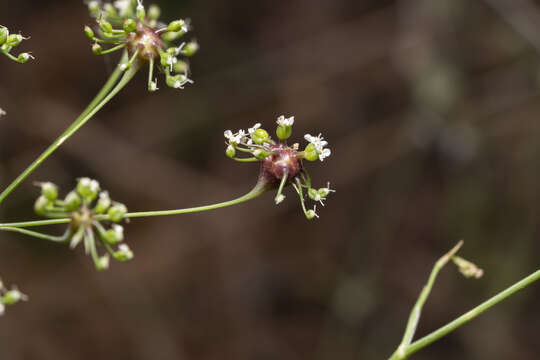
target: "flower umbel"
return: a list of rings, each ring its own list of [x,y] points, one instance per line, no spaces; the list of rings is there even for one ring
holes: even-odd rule
[[[9,29],[1,25],[0,26],[0,52],[2,53],[12,60],[19,63],[25,63],[29,60],[34,58],[30,53],[26,52],[21,53],[17,56],[12,55],[11,52],[14,48],[21,44],[22,41],[29,39],[24,37],[20,34],[10,34]]]
[[[148,91],[153,92],[158,90],[157,80],[153,76],[155,64],[165,75],[165,82],[168,87],[183,89],[186,84],[194,82],[188,78],[189,70],[188,62],[178,59],[182,57],[189,57],[195,54],[199,47],[197,41],[183,42],[176,46],[172,44],[190,30],[188,20],[179,19],[166,24],[159,21],[161,10],[155,5],[151,5],[147,11],[140,0],[119,0],[112,3],[103,3],[91,0],[88,4],[89,12],[97,21],[99,38],[90,27],[85,26],[84,31],[88,38],[93,41],[92,50],[94,54],[101,55],[108,54],[125,48],[129,55],[129,59],[119,65],[121,70],[125,71],[134,66],[139,67],[147,63],[149,67],[148,82]],[[109,49],[104,49],[103,45],[110,45]]]
[[[274,200],[277,205],[285,199],[283,192],[286,185],[292,185],[299,196],[305,216],[310,220],[319,217],[316,212],[316,208],[307,210],[305,203],[304,191],[305,189],[310,199],[323,205],[328,195],[336,190],[330,189],[329,182],[325,188],[316,189],[312,187],[310,177],[303,165],[302,160],[305,159],[311,161],[318,159],[322,160],[330,155],[330,149],[325,148],[328,144],[321,136],[313,137],[309,134],[304,137],[310,142],[303,151],[299,151],[299,144],[287,145],[286,140],[292,133],[292,127],[294,123],[294,117],[285,118],[285,115],[277,118],[277,127],[276,131],[279,141],[274,141],[269,135],[267,131],[261,128],[261,124],[257,123],[247,131],[241,130],[233,133],[230,129],[224,132],[227,147],[226,156],[240,162],[261,162],[261,169],[257,186],[269,189],[278,189]],[[253,156],[240,158],[236,156],[237,152],[250,154]]]
[[[117,249],[112,248],[124,240],[124,228],[117,223],[121,222],[127,212],[125,205],[112,201],[109,196],[108,192],[101,190],[100,185],[97,181],[89,178],[80,178],[75,189],[68,193],[62,201],[58,197],[58,187],[50,182],[37,183],[41,188],[41,195],[35,202],[35,211],[40,215],[50,218],[62,218],[67,217],[71,218],[71,223],[63,236],[57,237],[56,241],[65,242],[70,242],[70,247],[74,248],[82,241],[86,253],[91,255],[97,270],[106,270],[109,265],[109,256],[119,261],[126,261],[133,258],[133,254],[126,244],[119,245]],[[103,255],[99,255],[97,248],[100,243],[107,253]],[[104,227],[103,222],[112,223],[108,228]]]

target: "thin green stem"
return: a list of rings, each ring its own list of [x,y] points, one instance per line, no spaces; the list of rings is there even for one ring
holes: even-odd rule
[[[464,241],[460,241],[456,246],[438,260],[434,266],[430,275],[428,281],[422,290],[420,295],[410,314],[406,329],[402,340],[396,351],[390,360],[399,359],[407,359],[407,351],[416,331],[418,323],[420,319],[422,309],[431,291],[439,272],[448,262],[455,253],[460,249]]]
[[[257,158],[256,157],[246,158],[238,158],[234,157],[232,159],[238,162],[257,162],[261,160]]]
[[[8,223],[0,224],[0,230],[7,227],[12,228],[17,228],[36,227],[49,225],[62,224],[70,223],[73,220],[70,218],[63,218],[61,219],[52,219],[33,221]]]
[[[109,54],[111,53],[119,50],[125,48],[126,44],[121,44],[119,45],[118,45],[109,49],[101,51],[98,55],[104,55]]]
[[[537,281],[540,279],[540,268],[530,275],[514,284],[476,307],[472,309],[446,325],[424,337],[416,341],[409,346],[405,352],[405,356],[398,359],[404,359],[446,335],[470,321],[497,304]]]
[[[154,60],[151,56],[149,62],[148,82],[148,91],[153,91],[157,90],[154,88],[157,87],[157,84],[153,85],[155,86],[151,85],[154,84],[153,81],[154,61]]]
[[[65,242],[68,240],[71,233],[71,227],[66,231],[64,235],[60,236],[54,236],[24,229],[15,227],[0,227],[0,230],[5,231],[15,232],[30,236],[37,238],[51,241],[60,243]]]
[[[0,194],[0,204],[4,201],[7,196],[23,181],[46,159],[80,128],[89,120],[127,84],[133,77],[138,69],[138,65],[128,70],[112,90],[100,101],[96,99],[106,93],[108,89],[104,88],[89,106],[73,124],[58,138],[28,167]],[[92,107],[91,107],[94,103],[98,103]]]
[[[278,204],[285,198],[282,194],[283,189],[288,178],[288,172],[289,171],[285,170],[281,181],[276,195],[275,198],[275,203]]]
[[[1,52],[5,55],[12,60],[16,62],[21,63],[18,58],[14,56],[10,53],[1,49],[0,48],[0,52]]]

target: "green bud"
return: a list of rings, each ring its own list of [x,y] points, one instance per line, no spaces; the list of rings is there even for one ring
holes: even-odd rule
[[[281,140],[285,140],[289,138],[292,134],[292,126],[286,126],[278,125],[276,130],[276,134],[279,139]]]
[[[50,182],[45,182],[38,185],[42,186],[41,187],[41,194],[48,200],[52,202],[56,200],[58,196],[58,187],[54,184]]]
[[[234,158],[236,154],[236,150],[233,145],[229,145],[226,149],[226,156],[230,158]]]
[[[103,235],[105,240],[109,243],[114,245],[124,240],[124,230],[122,226],[114,224],[112,229],[107,230]]]
[[[68,193],[64,200],[66,212],[67,211],[69,212],[77,210],[80,207],[81,203],[81,199],[79,195],[74,191],[70,191],[72,192]]]
[[[102,32],[106,34],[111,34],[113,29],[111,24],[108,22],[104,20],[101,20],[97,23],[99,23],[99,26]]]
[[[93,40],[95,37],[94,31],[88,26],[85,26],[84,28],[84,32],[87,37],[91,40]]]
[[[166,67],[170,67],[171,63],[175,61],[173,59],[174,55],[171,55],[169,51],[171,49],[168,49],[167,52],[162,52],[160,55],[160,62],[162,66]]]
[[[123,220],[125,214],[127,213],[127,209],[125,205],[118,203],[117,203],[111,207],[108,211],[108,215],[110,220],[117,223]]]
[[[173,65],[173,69],[175,73],[187,73],[189,69],[189,65],[186,62],[182,61],[178,61]]]
[[[308,210],[306,213],[306,218],[309,220],[311,220],[318,216],[314,210]]]
[[[7,39],[6,44],[11,47],[15,47],[19,45],[22,41],[24,39],[22,35],[18,34],[12,34],[7,37]]]
[[[323,198],[326,198],[329,194],[331,192],[335,192],[335,190],[332,190],[328,188],[321,188],[318,190],[318,194]]]
[[[109,267],[109,263],[110,263],[108,255],[104,255],[98,259],[97,260],[95,264],[97,270],[100,271],[107,270]]]
[[[136,16],[139,20],[143,21],[144,20],[146,16],[146,12],[144,6],[140,4],[139,4],[136,9]]]
[[[167,32],[163,33],[161,37],[166,41],[168,42],[172,42],[179,38],[185,34],[185,32],[181,30],[182,31],[174,32]]]
[[[150,20],[158,20],[161,14],[161,11],[158,5],[153,4],[149,6],[148,13],[147,15]]]
[[[199,49],[199,45],[196,41],[192,41],[192,42],[187,43],[183,48],[181,52],[184,56],[188,56],[189,57],[194,55]]]
[[[166,85],[172,88],[182,88],[185,83],[186,83],[186,79],[187,79],[185,75],[177,75],[173,76],[167,76],[166,79]]]
[[[0,27],[0,46],[6,43],[7,39],[9,35],[9,30],[5,27]]]
[[[316,189],[312,188],[309,188],[308,191],[308,195],[313,201],[317,201],[321,200],[321,196]]]
[[[313,143],[309,143],[306,147],[304,151],[304,158],[309,161],[316,161],[319,157],[318,151],[316,149],[314,144]]]
[[[180,19],[181,20],[177,20],[170,22],[167,28],[168,31],[175,32],[183,31],[185,26],[185,21]]]
[[[256,129],[251,135],[252,140],[257,144],[262,144],[268,141],[269,137],[269,135],[267,131],[263,129]]]
[[[130,33],[136,31],[137,27],[137,23],[132,19],[127,19],[124,21],[123,28],[125,32]]]
[[[26,300],[27,297],[18,290],[17,289],[13,289],[13,290],[8,291],[4,294],[3,299],[3,303],[8,305],[12,305],[22,300]]]
[[[104,191],[99,194],[99,198],[93,211],[97,214],[103,214],[108,210],[111,205],[111,200],[109,196],[108,192]]]
[[[133,259],[133,253],[129,247],[125,244],[121,244],[118,251],[114,253],[114,257],[119,261],[128,261],[132,259]]]
[[[253,154],[257,159],[262,160],[268,156],[268,152],[265,151],[261,149],[258,149],[254,151]]]
[[[89,179],[91,178],[80,178],[77,185],[76,190],[87,203],[95,199],[99,193],[100,187],[99,183],[95,180]]]
[[[50,200],[48,200],[45,196],[41,195],[36,201],[34,205],[34,208],[35,212],[39,215],[45,215],[47,211],[47,210],[51,204]]]
[[[17,62],[21,63],[22,64],[27,63],[30,58],[34,58],[28,53],[20,53],[17,58]]]
[[[98,55],[100,55],[102,52],[102,48],[98,43],[94,43],[92,46],[92,50],[93,54]]]

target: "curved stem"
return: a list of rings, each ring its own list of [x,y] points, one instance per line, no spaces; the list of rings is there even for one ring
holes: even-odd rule
[[[23,181],[46,159],[93,116],[130,81],[138,69],[138,65],[129,69],[115,87],[109,92],[111,86],[115,84],[115,79],[118,75],[116,71],[121,71],[117,69],[108,82],[88,107],[60,136],[5,189],[0,195],[0,204],[4,201],[7,196]]]
[[[20,228],[12,227],[0,227],[0,230],[5,231],[15,232],[34,237],[41,239],[62,243],[62,242],[66,242],[69,237],[71,233],[71,228],[70,228],[66,231],[64,235],[60,236],[54,236],[41,233]]]
[[[405,353],[405,357],[401,357],[400,359],[404,359],[446,335],[475,318],[482,313],[526,287],[540,279],[540,268],[530,275],[514,284],[461,316],[446,325],[409,345]]]

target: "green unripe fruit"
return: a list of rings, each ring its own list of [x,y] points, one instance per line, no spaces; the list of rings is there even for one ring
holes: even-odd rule
[[[34,209],[37,214],[40,215],[44,215],[46,212],[51,203],[45,196],[41,195],[36,201],[34,205]]]
[[[316,149],[314,144],[311,143],[307,145],[304,151],[304,158],[309,161],[316,161],[319,157],[318,151]]]
[[[137,27],[137,26],[136,22],[132,19],[127,19],[124,21],[123,28],[125,32],[130,33],[136,31]]]
[[[197,42],[193,41],[188,43],[187,43],[182,50],[182,54],[188,57],[193,56],[199,49],[199,45]]]
[[[236,154],[236,150],[233,145],[229,145],[226,149],[226,156],[230,158],[234,158]]]
[[[262,144],[268,141],[269,137],[269,135],[267,131],[263,129],[256,129],[251,135],[252,140],[257,144]]]
[[[108,212],[109,219],[114,222],[119,222],[123,220],[124,216],[127,212],[127,209],[125,205],[117,203],[110,208]]]
[[[181,31],[185,25],[185,21],[180,19],[181,20],[176,20],[169,23],[168,28],[167,26],[168,31],[175,32]]]
[[[41,187],[41,194],[48,200],[52,202],[56,200],[58,196],[58,187],[54,184],[50,182],[40,183]]]
[[[81,178],[78,182],[76,189],[77,191],[86,202],[89,202],[95,199],[99,193],[100,187],[98,182],[89,178]]]
[[[84,28],[84,32],[87,37],[91,40],[93,40],[95,37],[94,31],[88,26],[85,26]]]
[[[8,29],[4,27],[0,27],[0,46],[6,43],[7,39],[9,35],[9,31]]]
[[[281,140],[285,140],[289,138],[292,134],[292,126],[286,126],[278,125],[276,130],[276,134],[279,139]]]
[[[17,58],[17,62],[21,63],[22,64],[26,63],[32,56],[28,53],[20,53]]]
[[[102,52],[102,48],[99,44],[95,43],[92,46],[92,50],[93,54],[98,55],[100,55]]]
[[[79,195],[74,191],[71,191],[71,192],[67,194],[66,198],[64,199],[65,209],[69,212],[77,210],[80,207],[81,203],[81,199]]]
[[[189,65],[186,62],[182,61],[178,61],[173,65],[173,69],[175,73],[187,73],[189,69]]]
[[[12,34],[7,37],[7,39],[6,44],[11,47],[15,47],[19,45],[22,41],[23,40],[23,36],[19,34]]]
[[[172,42],[179,38],[183,35],[185,34],[185,32],[181,30],[182,31],[172,32],[172,31],[164,33],[162,35],[163,40],[167,41],[168,42]]]
[[[97,214],[103,214],[108,210],[111,205],[111,200],[107,192],[105,191],[99,194],[99,198],[96,205],[93,211]]]
[[[306,218],[309,220],[311,220],[318,216],[317,215],[314,210],[308,210],[306,213]]]
[[[112,26],[109,22],[102,20],[99,23],[100,28],[103,33],[108,34],[112,34],[112,30],[113,30]]]

